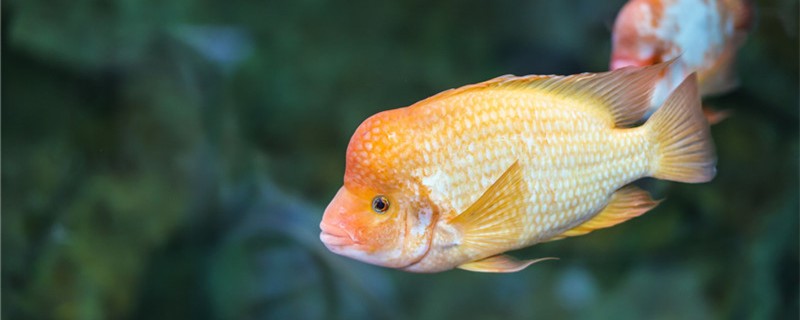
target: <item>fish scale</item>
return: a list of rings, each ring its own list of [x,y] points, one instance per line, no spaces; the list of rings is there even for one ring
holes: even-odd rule
[[[611,128],[601,119],[591,117],[568,99],[554,99],[545,94],[533,94],[522,101],[504,89],[448,98],[431,106],[420,105],[415,108],[432,108],[436,112],[418,112],[414,109],[408,109],[410,122],[437,123],[433,127],[416,128],[413,137],[419,144],[439,146],[426,157],[410,145],[405,152],[408,157],[406,169],[429,189],[431,198],[446,212],[456,214],[462,212],[472,203],[515,161],[520,161],[530,195],[521,209],[526,217],[524,233],[517,235],[519,242],[495,249],[500,252],[527,246],[561,233],[592,217],[604,204],[613,191],[646,173],[649,164],[644,150],[650,147],[641,130],[622,130]],[[464,141],[469,141],[478,152],[471,152],[462,146]],[[473,123],[472,129],[463,129],[463,122]],[[464,137],[449,143],[450,136]],[[428,119],[418,120],[414,117],[433,117],[435,121]],[[603,172],[615,172],[610,180]],[[537,143],[526,143],[525,138],[532,138]],[[471,111],[462,115],[463,110]]]
[[[501,253],[541,242],[582,235],[597,229],[606,228],[643,214],[658,204],[646,192],[627,184],[644,176],[692,183],[708,181],[714,176],[715,156],[707,125],[700,110],[695,76],[690,76],[644,126],[632,128],[644,115],[657,78],[670,63],[649,67],[623,69],[607,73],[566,76],[506,76],[444,92],[408,107],[381,112],[365,120],[356,131],[348,146],[344,184],[326,210],[321,223],[321,239],[331,251],[366,262],[416,272],[436,272],[458,267],[466,270],[488,272],[514,272],[540,260],[518,261]]]

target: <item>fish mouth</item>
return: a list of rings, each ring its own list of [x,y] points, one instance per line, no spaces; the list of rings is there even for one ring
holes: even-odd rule
[[[320,239],[326,246],[331,247],[341,247],[356,244],[346,231],[339,227],[322,222],[320,225],[321,232],[320,233]]]
[[[354,243],[347,237],[344,237],[335,235],[322,231],[320,234],[320,239],[326,246],[331,247],[331,246],[340,247],[352,244]]]

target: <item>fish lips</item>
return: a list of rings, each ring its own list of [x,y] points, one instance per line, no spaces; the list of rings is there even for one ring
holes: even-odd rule
[[[346,229],[343,225],[347,220],[348,211],[356,206],[356,197],[352,194],[343,186],[338,191],[334,198],[325,210],[320,226],[321,231],[320,235],[320,239],[330,251],[342,255],[348,255],[345,253],[356,249],[360,249],[361,244],[356,240],[351,232]]]
[[[320,235],[320,239],[327,248],[332,252],[339,255],[371,264],[378,265],[385,265],[385,263],[381,257],[368,254],[361,244],[352,239],[350,235],[343,229],[337,226],[326,223],[324,220],[320,225],[321,230]]]
[[[320,224],[320,240],[332,251],[336,251],[333,249],[337,248],[354,245],[356,243],[345,230],[337,226],[326,223],[324,220]]]

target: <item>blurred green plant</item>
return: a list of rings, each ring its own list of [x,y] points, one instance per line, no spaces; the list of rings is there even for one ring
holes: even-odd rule
[[[489,275],[455,271],[432,275],[416,275],[366,265],[327,253],[316,237],[321,210],[341,183],[346,143],[359,122],[377,111],[406,105],[445,89],[509,73],[569,73],[604,70],[608,61],[610,24],[623,1],[445,1],[341,2],[308,0],[290,2],[136,1],[74,1],[67,3],[16,0],[3,3],[2,71],[4,78],[2,197],[2,317],[7,318],[103,319],[108,318],[342,318],[621,318],[790,318],[798,311],[798,45],[797,29],[797,1],[775,0],[759,2],[759,23],[743,49],[738,67],[743,87],[728,95],[706,101],[735,114],[712,129],[719,152],[718,176],[713,183],[694,186],[644,181],[669,200],[653,212],[614,228],[514,252],[523,257],[558,256],[562,259],[517,274]]]

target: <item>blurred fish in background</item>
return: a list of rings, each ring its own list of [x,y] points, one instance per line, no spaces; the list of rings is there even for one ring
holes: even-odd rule
[[[612,49],[610,65],[611,70],[629,66],[643,66],[678,59],[663,77],[652,98],[650,113],[663,104],[669,93],[675,88],[692,72],[697,72],[702,96],[722,94],[738,86],[738,79],[735,71],[737,51],[744,43],[747,35],[753,24],[753,4],[748,0],[630,0],[620,11],[615,22],[612,35]],[[715,122],[724,117],[724,113],[714,113],[708,110],[711,122]]]
[[[177,0],[173,1],[11,0],[2,2],[2,271],[2,319],[412,319],[649,318],[794,318],[798,309],[798,58],[797,33],[797,0],[759,1],[758,23],[737,55],[741,89],[707,100],[738,115],[711,128],[720,160],[715,180],[703,186],[674,184],[654,196],[667,198],[657,213],[587,236],[583,242],[557,241],[510,253],[525,257],[557,256],[562,259],[512,274],[491,275],[454,271],[431,275],[406,273],[363,264],[329,253],[317,238],[323,209],[341,185],[347,142],[361,121],[375,112],[409,104],[459,83],[473,83],[502,74],[563,74],[606,70],[611,49],[609,26],[625,1],[420,1],[244,1]]]

